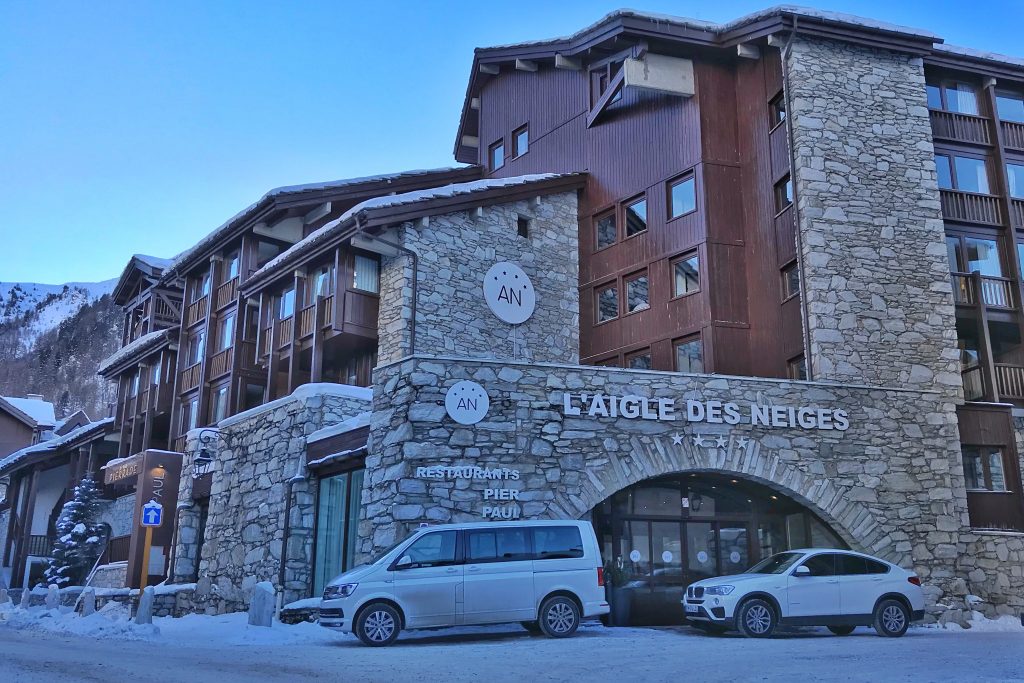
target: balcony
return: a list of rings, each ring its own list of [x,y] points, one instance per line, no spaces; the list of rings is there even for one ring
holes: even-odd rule
[[[937,110],[930,110],[931,125],[934,138],[964,143],[987,145],[991,144],[989,119],[985,117],[960,113]]]
[[[126,534],[125,536],[111,537],[108,541],[102,557],[101,564],[107,564],[117,562],[124,562],[128,561],[131,536]]]
[[[1015,224],[1019,229],[1024,227],[1024,200],[1018,199],[1013,199],[1011,202],[1011,211],[1015,220]]]
[[[259,353],[260,357],[269,355],[271,350],[271,342],[273,330],[273,325],[263,328],[260,337],[260,349]]]
[[[299,311],[299,318],[298,338],[303,339],[313,335],[316,325],[316,304],[315,303],[305,307]]]
[[[993,375],[996,391],[995,396],[986,391],[986,382],[984,366],[978,365],[965,369],[961,373],[963,382],[965,399],[969,401],[977,401],[982,400],[995,402],[1006,401],[1024,401],[1024,366],[1004,363],[993,363]]]
[[[237,276],[218,286],[214,293],[215,310],[219,310],[234,302],[237,297],[237,290],[239,281],[239,277]]]
[[[289,346],[292,341],[294,321],[294,316],[279,321],[278,323],[277,348],[280,349]]]
[[[209,372],[210,380],[219,377],[231,371],[233,362],[233,346],[214,354],[209,360]]]
[[[999,197],[991,195],[966,192],[955,190],[941,189],[940,193],[943,215],[945,219],[971,223],[1001,226],[1003,223]]]
[[[26,548],[25,555],[37,557],[51,557],[53,552],[54,538],[44,535],[30,535],[26,544]]]
[[[987,307],[1010,310],[1017,308],[1014,293],[1015,287],[1012,279],[1008,278],[991,276],[983,276],[979,273],[951,273],[951,279],[955,303],[959,305],[975,305],[982,301]],[[979,291],[981,295],[979,300]]]
[[[200,386],[202,365],[200,361],[182,371],[179,393],[184,393],[192,390]]]
[[[239,348],[240,356],[240,369],[252,371],[259,369],[256,353],[256,343],[251,341],[242,341]]]
[[[186,326],[190,327],[206,318],[209,299],[209,294],[190,304],[187,310],[186,317]]]
[[[1002,121],[1001,124],[1005,147],[1024,151],[1024,123],[1013,122],[1009,121]]]

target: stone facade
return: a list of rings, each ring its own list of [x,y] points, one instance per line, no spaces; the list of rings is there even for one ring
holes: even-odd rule
[[[397,241],[418,255],[418,292],[416,328],[416,352],[441,355],[455,352],[468,357],[535,359],[537,355],[554,362],[577,363],[579,350],[578,241],[577,196],[575,192],[546,195],[535,200],[482,207],[480,217],[465,211],[429,217],[428,224],[404,223],[397,231]],[[409,355],[413,268],[410,259],[404,255],[385,259],[382,270],[379,321],[380,339],[378,356],[383,364]],[[537,306],[531,318],[515,328],[498,320],[490,311],[482,293],[483,277],[491,265],[501,261],[515,262],[530,278],[537,294]],[[528,238],[517,235],[517,223],[520,217],[529,219]]]
[[[104,503],[98,521],[111,525],[111,537],[125,536],[131,534],[136,499],[135,492]]]
[[[958,397],[962,391],[954,309],[921,57],[836,42],[796,38],[785,64],[795,155],[793,177],[796,191],[807,322],[810,336],[810,362],[815,379],[944,390]]]
[[[175,549],[172,581],[179,583],[197,580],[196,600],[214,601],[207,611],[229,611],[245,609],[256,582],[273,581],[277,590],[283,590],[285,602],[307,597],[312,585],[312,555],[316,482],[306,468],[306,437],[317,429],[337,423],[368,410],[371,390],[357,387],[318,384],[301,386],[290,396],[224,420],[219,425],[220,444],[216,453],[205,539],[201,549],[197,548],[198,512],[186,503],[192,499],[191,463],[198,446],[193,438],[188,439],[179,498],[178,537]],[[200,552],[198,577],[194,576],[196,553]],[[279,579],[283,561],[285,567],[283,587]]]

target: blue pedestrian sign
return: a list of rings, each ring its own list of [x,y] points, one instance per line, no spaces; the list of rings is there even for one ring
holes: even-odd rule
[[[146,527],[157,527],[161,526],[162,520],[162,505],[154,500],[152,500],[142,506],[142,513],[141,526]]]

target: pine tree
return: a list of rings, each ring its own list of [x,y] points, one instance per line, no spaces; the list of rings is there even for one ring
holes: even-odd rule
[[[75,489],[73,499],[65,503],[56,524],[56,538],[52,556],[44,576],[45,585],[54,584],[61,588],[79,584],[84,580],[101,552],[103,541],[103,526],[97,522],[100,505],[99,497],[100,492],[92,478],[85,478]]]

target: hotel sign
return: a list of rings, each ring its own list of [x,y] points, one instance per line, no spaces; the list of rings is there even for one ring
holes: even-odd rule
[[[846,431],[850,426],[847,411],[828,407],[768,405],[751,402],[742,403],[729,401],[688,399],[683,403],[671,398],[650,398],[637,395],[616,395],[584,392],[577,394],[567,392],[563,394],[562,413],[570,417],[603,417],[660,421],[735,425],[742,424],[770,428]]]
[[[142,458],[142,453],[124,459],[112,466],[108,466],[104,471],[104,483],[108,485],[121,482],[130,479],[135,480],[141,470]]]

